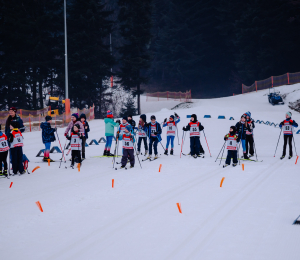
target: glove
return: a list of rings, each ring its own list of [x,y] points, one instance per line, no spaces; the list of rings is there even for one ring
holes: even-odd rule
[[[225,135],[226,138],[230,137],[229,136],[229,134]]]
[[[64,136],[67,137],[67,133],[64,133]]]
[[[120,120],[116,120],[116,123],[121,124]]]
[[[182,130],[185,131],[186,131],[186,127],[183,127]]]
[[[67,135],[65,135],[68,140],[70,138],[70,136],[66,134]]]
[[[147,123],[146,126],[149,127],[151,126],[151,123]]]
[[[283,120],[280,124],[281,126],[284,125],[284,121]]]
[[[164,121],[165,124],[167,122],[167,118],[165,118]]]
[[[174,113],[177,118],[180,116],[176,113]]]
[[[293,121],[289,121],[289,124],[292,125],[293,125]]]
[[[117,135],[119,135],[119,133],[121,132],[117,131]]]
[[[158,132],[154,132],[154,135],[158,135]]]

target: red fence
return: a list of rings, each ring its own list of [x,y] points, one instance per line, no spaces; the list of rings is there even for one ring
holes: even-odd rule
[[[242,83],[242,94],[265,89],[279,86],[300,83],[300,72],[295,72],[297,73],[287,73],[283,75],[277,76],[273,76],[267,79],[259,81],[255,81],[251,86],[246,86]]]
[[[40,110],[27,110],[19,109],[17,113],[22,119],[25,126],[26,126],[25,131],[28,132],[35,131],[39,131],[40,129],[40,123],[45,121],[45,117],[48,113],[49,110],[50,112],[49,106],[45,108]],[[71,113],[69,114],[64,113],[60,115],[51,115],[53,119],[52,118],[52,123],[51,125],[55,127],[64,127],[70,122],[71,118]],[[83,113],[86,115],[87,121],[91,121],[95,118],[94,113],[94,106],[87,109],[79,110],[78,108],[77,111],[79,115]],[[8,111],[0,111],[0,123],[2,126],[2,131],[4,131],[4,129],[8,115]]]
[[[190,102],[191,100],[191,90],[190,90],[185,92],[171,92],[169,91],[163,92],[147,93],[146,96],[146,101],[158,101],[175,100],[187,102]]]

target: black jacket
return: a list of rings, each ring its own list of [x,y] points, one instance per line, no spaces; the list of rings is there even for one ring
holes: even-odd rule
[[[248,123],[246,128],[246,125],[239,122],[235,125],[235,126],[237,130],[237,133],[239,138],[238,139],[238,143],[240,139],[241,141],[241,139],[244,140],[246,139],[246,133],[247,129],[249,132],[250,130]]]
[[[132,127],[134,129],[136,125],[136,122],[132,119],[130,120],[128,120],[128,122]]]
[[[194,122],[191,121],[187,126],[183,128],[183,131],[189,131],[190,129],[190,123],[197,123],[198,121],[194,121]],[[204,130],[204,128],[199,121],[199,130],[200,131]]]

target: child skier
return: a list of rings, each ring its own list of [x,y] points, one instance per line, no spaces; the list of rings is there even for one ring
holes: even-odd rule
[[[283,152],[282,157],[279,158],[281,159],[285,158],[287,142],[289,143],[289,159],[291,159],[293,155],[292,146],[293,133],[293,129],[294,127],[297,128],[298,126],[298,125],[295,121],[291,119],[292,114],[291,112],[287,112],[286,115],[286,119],[280,123],[279,127],[282,129],[284,136],[284,141]]]
[[[155,156],[154,159],[157,159],[158,157],[157,146],[159,141],[160,142],[162,140],[161,137],[161,132],[162,132],[160,124],[156,121],[156,118],[153,114],[150,119],[151,119],[151,123],[148,123],[147,125],[147,129],[149,140],[149,154],[147,158],[147,159],[151,159],[152,153],[152,145],[154,148],[154,152]]]
[[[88,122],[86,120],[86,116],[83,112],[80,116],[80,120],[83,126],[84,130],[84,135],[82,139],[82,160],[85,160],[85,149],[86,141],[88,138],[88,133],[90,130]]]
[[[6,178],[8,174],[7,173],[8,168],[7,163],[8,150],[9,150],[8,140],[7,136],[3,133],[2,134],[1,128],[1,124],[0,126],[0,176],[6,176]],[[4,169],[2,172],[2,164],[4,164]]]
[[[236,134],[236,127],[231,125],[229,134],[225,135],[224,139],[226,142],[227,156],[225,164],[223,167],[223,168],[231,164],[231,158],[233,158],[233,166],[234,168],[237,164],[237,149],[239,140],[237,135]]]
[[[136,126],[136,122],[132,119],[132,115],[128,115],[127,119],[128,117],[128,122],[132,127],[133,130]]]
[[[250,129],[249,126],[246,120],[246,116],[244,113],[241,117],[241,120],[235,125],[238,136],[242,143],[243,153],[243,158],[245,159],[249,159],[246,152],[246,132],[251,130]]]
[[[246,153],[248,157],[248,153],[248,151],[250,155],[249,156],[250,157],[254,156],[254,145],[253,130],[255,127],[254,121],[251,117],[251,113],[249,111],[245,113],[246,117],[246,120],[249,127],[249,130],[246,130]],[[249,148],[250,146],[250,150]]]
[[[10,148],[11,158],[12,162],[13,174],[17,174],[18,170],[20,174],[24,174],[25,173],[24,168],[22,163],[23,155],[23,149],[22,151],[23,143],[23,137],[21,132],[18,127],[19,127],[19,125],[17,121],[11,121],[10,126],[11,132],[8,138],[10,144]]]
[[[50,162],[55,162],[50,158],[50,154],[51,142],[54,142],[56,139],[54,133],[56,132],[56,128],[51,128],[52,118],[51,116],[46,116],[45,118],[45,122],[42,122],[40,126],[40,127],[42,130],[42,140],[45,146],[44,156],[43,161],[47,162],[48,160],[49,158],[50,160]]]
[[[176,135],[177,125],[180,121],[180,117],[175,113],[176,119],[176,121],[174,115],[171,115],[168,122],[166,117],[164,121],[163,127],[167,127],[167,131],[166,136],[167,134],[167,140],[166,149],[164,154],[167,155],[168,155],[168,149],[170,141],[171,141],[171,148],[170,155],[173,155],[174,141],[174,139]]]
[[[148,153],[147,135],[147,130],[146,115],[144,114],[143,113],[140,117],[139,124],[137,128],[136,128],[138,131],[138,142],[137,153],[135,154],[139,155],[140,153],[142,140],[144,142],[145,152],[145,157]]]
[[[70,140],[71,146],[71,160],[72,160],[71,164],[71,168],[74,168],[74,164],[76,156],[78,159],[78,163],[82,164],[80,163],[82,162],[81,158],[81,154],[82,140],[83,136],[80,132],[80,126],[79,124],[75,124],[73,127],[73,129],[70,136],[68,134],[66,138],[69,140]]]
[[[124,133],[122,137],[123,150],[123,154],[121,162],[121,168],[125,168],[126,165],[128,160],[130,161],[130,168],[133,168],[135,163],[134,152],[134,146],[135,140],[134,136],[131,132],[132,128],[130,125],[127,125],[124,130]]]
[[[105,130],[106,142],[104,151],[103,156],[114,156],[114,155],[110,153],[112,142],[114,135],[114,127],[119,127],[120,122],[119,120],[115,122],[114,122],[113,118],[113,114],[109,109],[107,112],[107,118],[104,119],[105,125]]]
[[[119,140],[122,140],[123,134],[125,133],[125,129],[127,125],[131,125],[126,121],[128,120],[126,116],[125,115],[122,119],[122,124],[120,124],[119,131],[117,133],[119,136]]]
[[[190,147],[191,155],[192,157],[197,158],[200,153],[200,131],[204,130],[204,128],[201,124],[201,123],[197,121],[197,117],[196,114],[192,114],[191,117],[191,122],[185,127],[183,127],[183,131],[190,131]]]

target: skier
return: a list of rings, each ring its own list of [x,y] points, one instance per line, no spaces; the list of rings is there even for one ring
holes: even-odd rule
[[[225,134],[224,140],[226,141],[227,155],[226,161],[224,166],[223,167],[223,168],[231,164],[231,158],[233,158],[233,166],[234,168],[237,164],[237,150],[239,139],[239,138],[236,134],[236,128],[235,126],[231,126],[230,128],[230,132],[226,135]]]
[[[73,113],[71,116],[71,121],[68,125],[65,131],[64,135],[65,135],[66,137],[69,132],[69,130],[71,134],[73,130],[73,126],[76,124],[78,124],[80,128],[80,133],[84,135],[84,128],[80,120],[79,121],[79,117],[78,113]]]
[[[24,127],[22,119],[15,113],[17,113],[17,109],[15,107],[11,107],[10,109],[9,107],[9,115],[6,122],[5,129],[5,135],[8,136],[9,136],[10,132],[11,132],[10,129],[11,122],[16,121],[14,122],[18,122],[19,129],[22,134],[25,130],[25,127]]]
[[[249,111],[245,113],[246,117],[246,120],[249,127],[249,130],[246,130],[246,153],[248,157],[250,158],[250,157],[254,156],[254,150],[253,146],[254,142],[253,134],[253,130],[255,127],[254,121],[251,117],[251,113]],[[248,150],[250,155],[248,156]],[[250,150],[249,148],[250,146]]]
[[[122,119],[122,124],[120,124],[119,131],[117,133],[119,137],[119,140],[122,140],[123,135],[125,132],[125,128],[127,125],[131,125],[128,123],[128,120],[126,116],[125,115]],[[131,130],[132,132],[132,129]]]
[[[10,126],[11,132],[8,138],[10,144],[10,148],[11,158],[12,162],[13,174],[17,174],[18,170],[20,174],[24,174],[25,173],[24,168],[22,163],[23,157],[23,148],[22,150],[23,144],[23,137],[21,132],[18,127],[19,127],[19,123],[16,121],[11,121]]]
[[[86,141],[88,138],[88,133],[90,130],[88,122],[86,120],[86,116],[83,112],[80,116],[80,120],[84,128],[84,135],[82,139],[82,161],[85,160],[85,149]]]
[[[292,114],[291,112],[287,112],[286,115],[286,119],[280,123],[279,127],[282,128],[284,136],[284,141],[283,152],[282,157],[279,158],[281,159],[285,158],[287,142],[289,143],[289,159],[291,159],[293,155],[292,146],[293,133],[293,129],[294,127],[297,128],[298,126],[298,125],[295,121],[291,119]]]
[[[185,127],[183,127],[183,131],[190,131],[190,146],[191,156],[195,158],[197,158],[200,153],[200,144],[201,146],[200,139],[200,131],[204,130],[204,128],[201,124],[201,123],[197,121],[197,117],[196,114],[192,114],[190,123]]]
[[[167,127],[167,131],[166,136],[167,134],[167,140],[166,149],[164,154],[167,155],[168,155],[168,149],[170,141],[171,141],[171,148],[170,155],[173,155],[174,141],[176,134],[177,125],[180,121],[180,117],[175,113],[176,119],[176,121],[174,115],[171,115],[168,122],[166,117],[164,121],[163,127]]]
[[[151,122],[147,124],[147,129],[149,140],[149,154],[147,158],[151,160],[152,154],[152,147],[153,145],[155,155],[154,159],[157,159],[158,157],[157,146],[159,141],[160,142],[162,140],[161,137],[161,132],[162,132],[160,124],[156,121],[156,118],[153,114],[150,119],[151,119]]]
[[[136,122],[132,119],[132,115],[128,115],[127,119],[128,117],[128,122],[132,127],[133,130],[136,126]]]
[[[72,160],[71,164],[71,168],[74,168],[75,158],[77,157],[79,163],[81,164],[82,160],[81,159],[81,151],[83,134],[80,131],[80,125],[81,124],[77,123],[73,126],[73,129],[70,136],[68,134],[66,137],[71,143],[71,160]]]
[[[51,142],[54,142],[56,139],[54,133],[58,130],[55,128],[51,128],[52,118],[51,116],[46,116],[45,118],[45,122],[42,122],[40,126],[40,127],[42,130],[42,142],[44,143],[45,147],[43,162],[47,162],[49,158],[50,160],[50,162],[55,162],[50,158],[50,154]]]
[[[114,127],[119,127],[120,123],[120,122],[118,119],[115,123],[113,119],[113,114],[109,109],[107,112],[107,118],[104,119],[105,125],[105,130],[106,142],[104,151],[103,156],[114,156],[110,151],[114,134]],[[117,138],[118,140],[118,135]]]
[[[145,152],[145,157],[148,153],[147,135],[147,130],[146,115],[144,114],[143,113],[140,117],[139,124],[137,128],[136,128],[138,131],[138,142],[137,153],[135,154],[139,155],[141,150],[141,145],[142,141],[144,142]]]
[[[7,136],[3,133],[2,134],[1,128],[1,124],[0,126],[0,176],[5,176],[6,178],[8,174],[7,173],[8,168],[7,163],[8,150],[9,150],[8,140]],[[2,172],[2,163],[4,165],[4,169]]]
[[[131,132],[132,128],[129,124],[125,127],[124,132],[122,138],[123,149],[123,153],[121,161],[121,168],[125,168],[126,165],[128,160],[130,161],[130,168],[133,168],[135,163],[134,152],[134,146],[135,140],[134,136]]]
[[[238,136],[242,143],[243,153],[243,158],[245,159],[249,159],[246,152],[246,132],[251,130],[250,129],[249,126],[246,120],[246,116],[244,113],[241,117],[241,120],[235,125]]]

